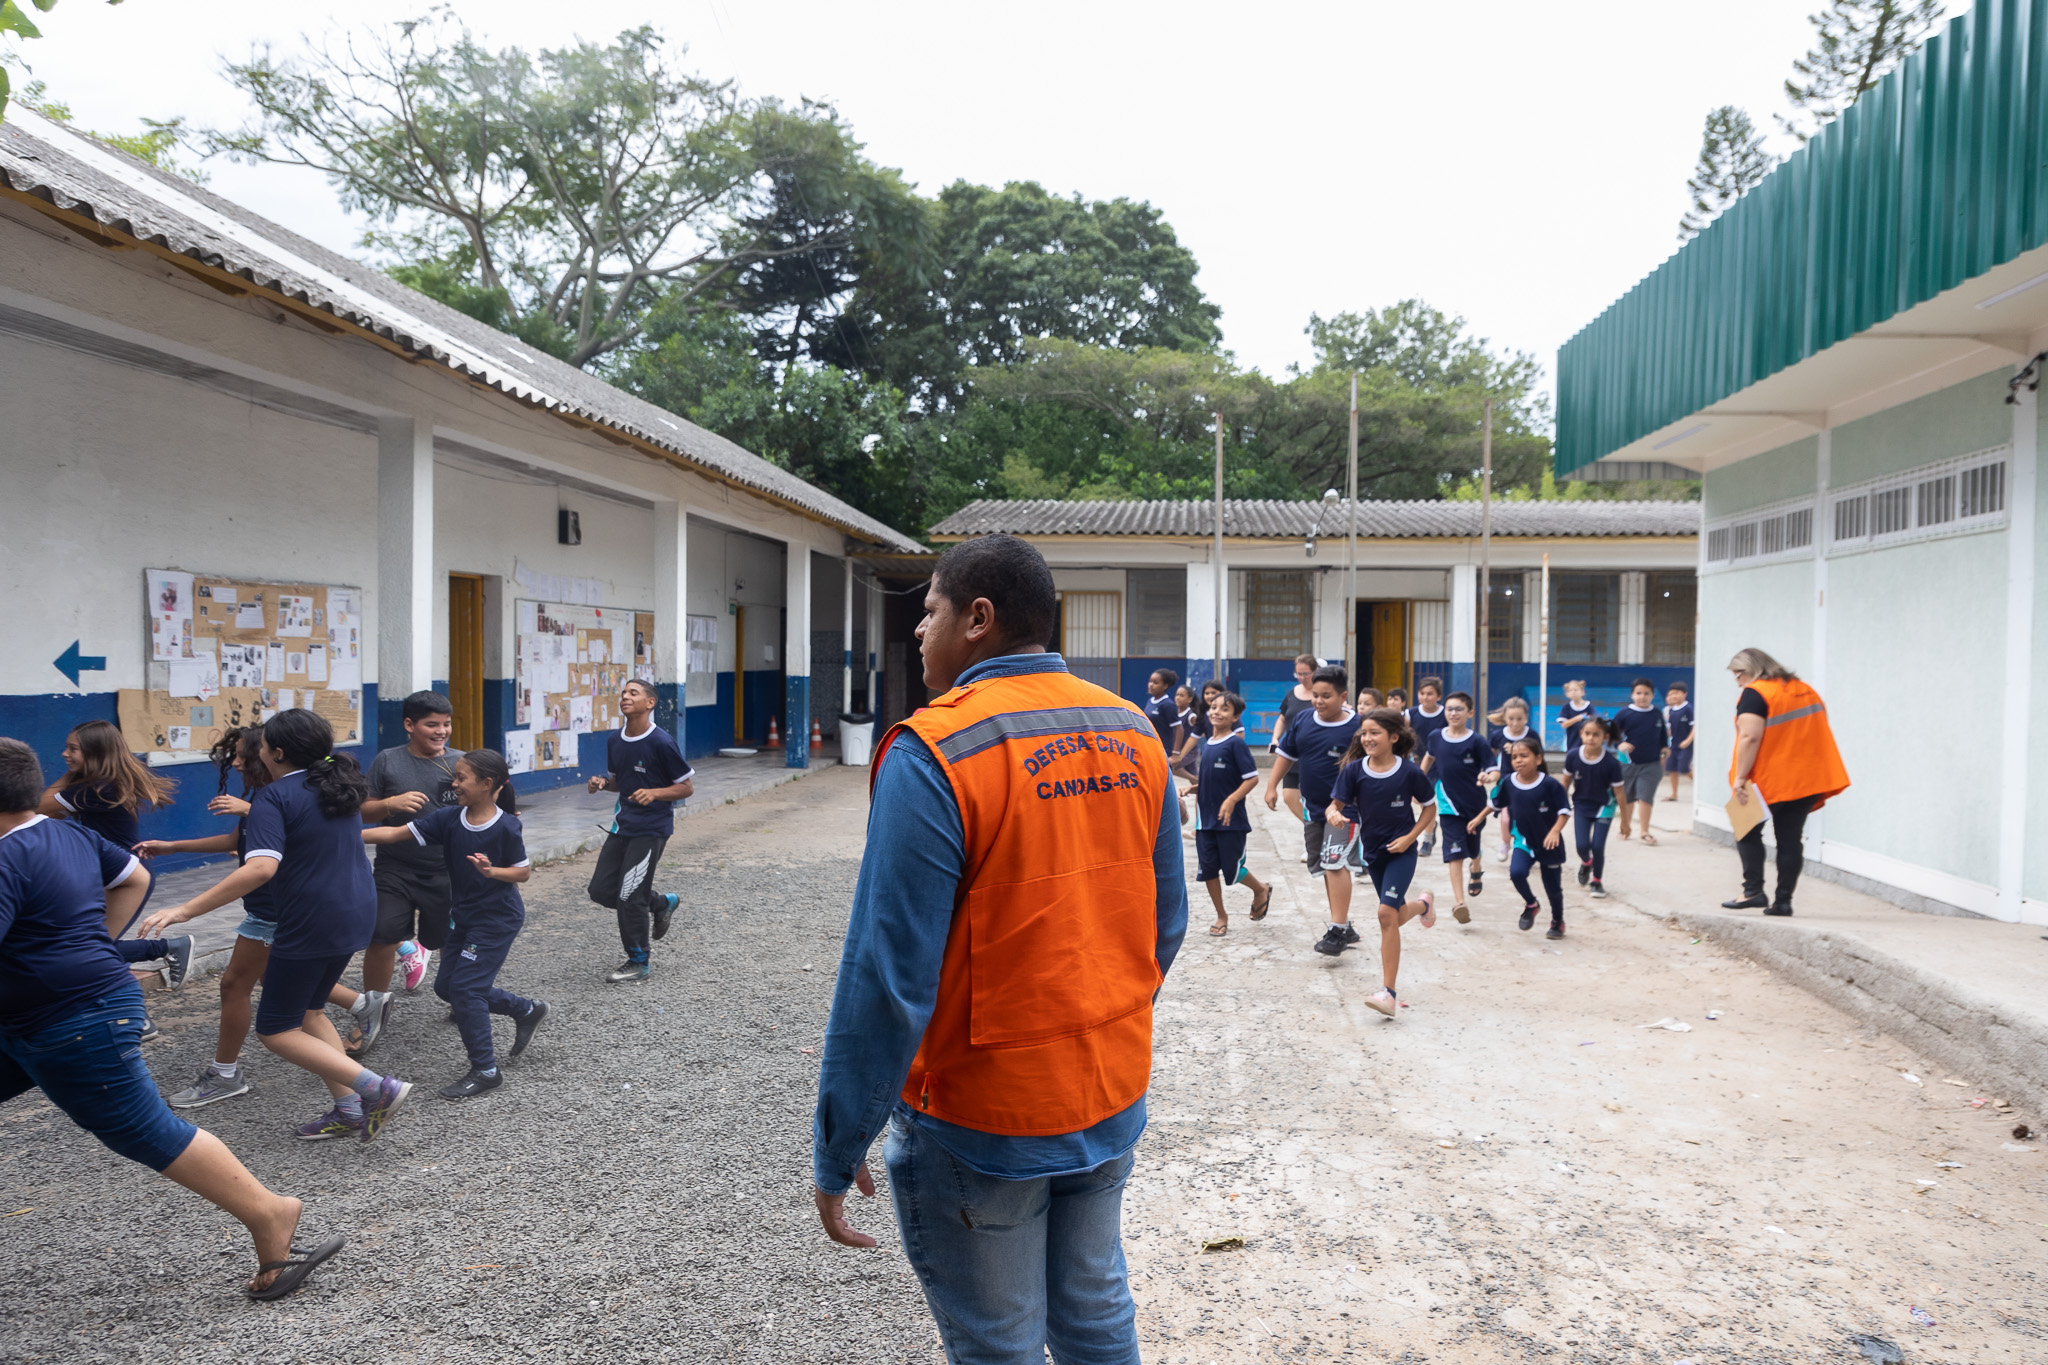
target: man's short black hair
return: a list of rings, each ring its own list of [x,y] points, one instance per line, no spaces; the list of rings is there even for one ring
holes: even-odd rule
[[[976,599],[986,598],[994,606],[1003,645],[1050,647],[1056,608],[1056,595],[1051,572],[1039,551],[1028,542],[1008,534],[993,534],[959,542],[942,553],[933,571],[933,588],[958,609],[965,609]]]
[[[1326,664],[1313,672],[1310,681],[1311,687],[1316,683],[1328,683],[1340,694],[1346,694],[1348,690],[1348,675],[1342,666]]]
[[[11,738],[0,738],[0,813],[15,814],[35,810],[40,803],[44,788],[43,775],[35,751],[27,744]]]
[[[1655,688],[1654,682],[1649,677],[1639,677],[1634,679],[1631,685],[1631,690],[1638,687],[1647,688],[1654,692]]]
[[[416,722],[438,714],[452,717],[452,703],[446,695],[429,690],[421,690],[408,695],[402,703],[402,717],[403,721]]]

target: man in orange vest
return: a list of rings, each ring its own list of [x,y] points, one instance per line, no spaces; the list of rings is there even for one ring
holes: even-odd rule
[[[925,685],[949,690],[886,735],[873,758],[869,830],[824,1046],[814,1129],[814,1195],[825,1233],[844,1246],[873,1247],[843,1210],[848,1187],[875,1193],[865,1154],[886,1126],[885,1158],[903,1242],[952,1362],[1041,1362],[1134,1365],[1140,1358],[1120,1231],[1121,1196],[1146,1119],[1154,1000],[1187,929],[1178,806],[1153,725],[1137,707],[1069,673],[1061,656],[1047,651],[1057,607],[1050,569],[1029,543],[997,534],[952,546],[936,564],[919,629]]]
[[[1740,650],[1727,665],[1741,691],[1735,719],[1736,743],[1729,773],[1734,800],[1746,804],[1760,795],[1768,808],[1776,848],[1777,884],[1775,898],[1765,901],[1763,824],[1754,825],[1736,844],[1743,870],[1743,894],[1722,904],[1729,909],[1763,908],[1766,915],[1792,916],[1792,897],[1803,868],[1803,829],[1808,815],[1850,785],[1818,692],[1760,648]]]

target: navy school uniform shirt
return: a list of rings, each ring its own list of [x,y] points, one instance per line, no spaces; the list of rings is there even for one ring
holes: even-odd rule
[[[1576,704],[1568,702],[1563,705],[1557,715],[1560,728],[1570,741],[1576,742],[1577,728],[1567,723],[1580,719],[1592,713],[1593,709],[1591,702],[1582,701]]]
[[[242,896],[241,902],[245,915],[273,923],[276,921],[275,900],[275,878]],[[238,865],[246,863],[248,848],[248,816],[238,817],[236,836],[236,852]],[[244,800],[253,800],[253,796],[245,790]]]
[[[1298,715],[1283,736],[1277,750],[1298,767],[1305,816],[1310,824],[1323,820],[1323,808],[1330,803],[1344,754],[1361,722],[1357,712],[1346,710],[1339,721],[1325,725],[1312,709]]]
[[[612,733],[607,744],[607,766],[619,796],[612,832],[631,837],[669,838],[673,832],[673,805],[667,801],[654,801],[642,806],[627,799],[634,793],[645,788],[662,788],[675,785],[691,775],[693,770],[681,753],[671,733],[652,723],[644,734],[629,737],[623,728]]]
[[[307,960],[355,953],[368,946],[376,914],[376,896],[358,811],[330,817],[323,811],[303,769],[281,777],[255,793],[247,819],[247,858],[267,856],[278,860],[279,867],[270,882],[278,929],[271,949],[274,959]]]
[[[116,792],[110,783],[88,786],[58,787],[52,795],[76,823],[124,849],[131,849],[140,839],[139,821],[135,813],[118,804]]]
[[[1430,776],[1434,779],[1437,809],[1441,815],[1458,815],[1468,820],[1484,809],[1487,799],[1479,780],[1480,774],[1491,769],[1494,762],[1493,751],[1484,738],[1475,731],[1468,730],[1464,738],[1452,740],[1446,730],[1438,730],[1430,736],[1428,754],[1434,760]]]
[[[1631,764],[1654,762],[1661,759],[1663,749],[1668,747],[1668,732],[1663,713],[1654,706],[1639,710],[1632,704],[1618,709],[1612,717],[1615,729],[1614,746],[1617,750],[1622,742],[1633,744],[1633,751],[1621,757]]]
[[[1568,752],[1564,762],[1565,771],[1573,778],[1570,799],[1575,810],[1597,812],[1599,818],[1612,818],[1616,812],[1612,788],[1623,780],[1623,768],[1619,759],[1611,750],[1603,749],[1599,759],[1590,761],[1584,758],[1582,746],[1575,745]]]
[[[1694,726],[1694,712],[1692,703],[1688,701],[1674,706],[1666,706],[1664,710],[1671,747],[1676,748],[1691,736]]]
[[[59,1022],[115,990],[133,987],[133,978],[104,928],[105,891],[126,881],[140,864],[131,852],[86,829],[37,815],[0,838],[0,1033],[18,1037]]]
[[[1511,766],[1504,760],[1503,751],[1507,744],[1527,737],[1534,733],[1533,727],[1524,728],[1520,733],[1511,735],[1504,726],[1491,726],[1489,730],[1487,739],[1489,747],[1496,758],[1491,770],[1505,772],[1511,771]]]
[[[1394,769],[1383,774],[1370,771],[1364,758],[1345,764],[1335,783],[1333,799],[1343,806],[1345,815],[1358,823],[1359,846],[1369,857],[1390,842],[1411,832],[1417,819],[1410,803],[1434,801],[1433,784],[1414,762],[1402,757]]]
[[[1446,727],[1448,722],[1443,708],[1440,704],[1433,716],[1427,714],[1418,706],[1408,708],[1405,717],[1415,739],[1414,753],[1419,757],[1428,753],[1428,738]]]
[[[495,868],[527,867],[531,864],[523,843],[523,828],[517,817],[498,809],[482,826],[471,825],[464,807],[442,807],[410,822],[407,827],[420,847],[439,849],[447,865],[455,924],[467,926],[483,923],[516,926],[524,922],[523,900],[517,885],[488,877],[469,860],[473,854],[483,853]]]
[[[1227,823],[1218,818],[1222,802],[1248,778],[1256,779],[1257,766],[1241,730],[1219,740],[1204,740],[1197,751],[1198,774],[1197,785],[1198,830],[1250,831],[1251,825],[1245,802],[1237,802]]]
[[[1514,847],[1526,850],[1544,860],[1562,857],[1563,843],[1556,849],[1544,849],[1544,842],[1567,804],[1563,785],[1546,773],[1540,775],[1534,784],[1524,788],[1518,775],[1509,772],[1495,788],[1493,806],[1506,809]]]
[[[1140,705],[1151,722],[1163,747],[1170,753],[1173,747],[1173,731],[1179,720],[1180,714],[1171,692],[1157,697],[1148,695]]]

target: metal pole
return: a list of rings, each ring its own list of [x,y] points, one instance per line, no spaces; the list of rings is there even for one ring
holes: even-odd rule
[[[1223,553],[1224,431],[1221,413],[1213,413],[1215,424],[1215,502],[1213,560],[1214,604],[1214,640],[1213,677],[1221,683],[1224,679],[1226,578]]]
[[[1354,370],[1350,385],[1347,491],[1348,563],[1347,575],[1345,656],[1344,665],[1350,677],[1352,696],[1366,683],[1362,676],[1357,644],[1357,539],[1356,516],[1358,493],[1358,375]]]
[[[1490,648],[1490,550],[1491,528],[1491,438],[1493,403],[1489,400],[1485,402],[1482,443],[1481,498],[1482,508],[1481,531],[1480,596],[1478,614],[1477,666],[1478,720],[1483,724],[1489,715]]]
[[[1549,642],[1550,558],[1547,552],[1542,556],[1541,586],[1541,604],[1539,610],[1539,673],[1538,696],[1534,709],[1534,723],[1536,736],[1547,746],[1548,691],[1547,686]]]

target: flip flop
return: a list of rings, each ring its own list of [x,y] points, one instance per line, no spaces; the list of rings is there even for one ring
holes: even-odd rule
[[[1646,830],[1640,836],[1640,842],[1646,846],[1658,846],[1658,841],[1653,834]]]
[[[346,1242],[344,1236],[337,1234],[311,1249],[294,1246],[290,1249],[298,1259],[259,1263],[259,1274],[274,1271],[279,1272],[269,1285],[260,1290],[248,1289],[247,1294],[251,1300],[270,1301],[284,1298],[295,1292],[318,1266],[338,1252]]]
[[[1210,936],[1223,936],[1227,934],[1228,930],[1228,925],[1212,925],[1208,931]]]
[[[1249,913],[1250,919],[1254,921],[1263,920],[1267,915],[1273,893],[1273,887],[1268,885],[1265,895],[1252,906]]]

